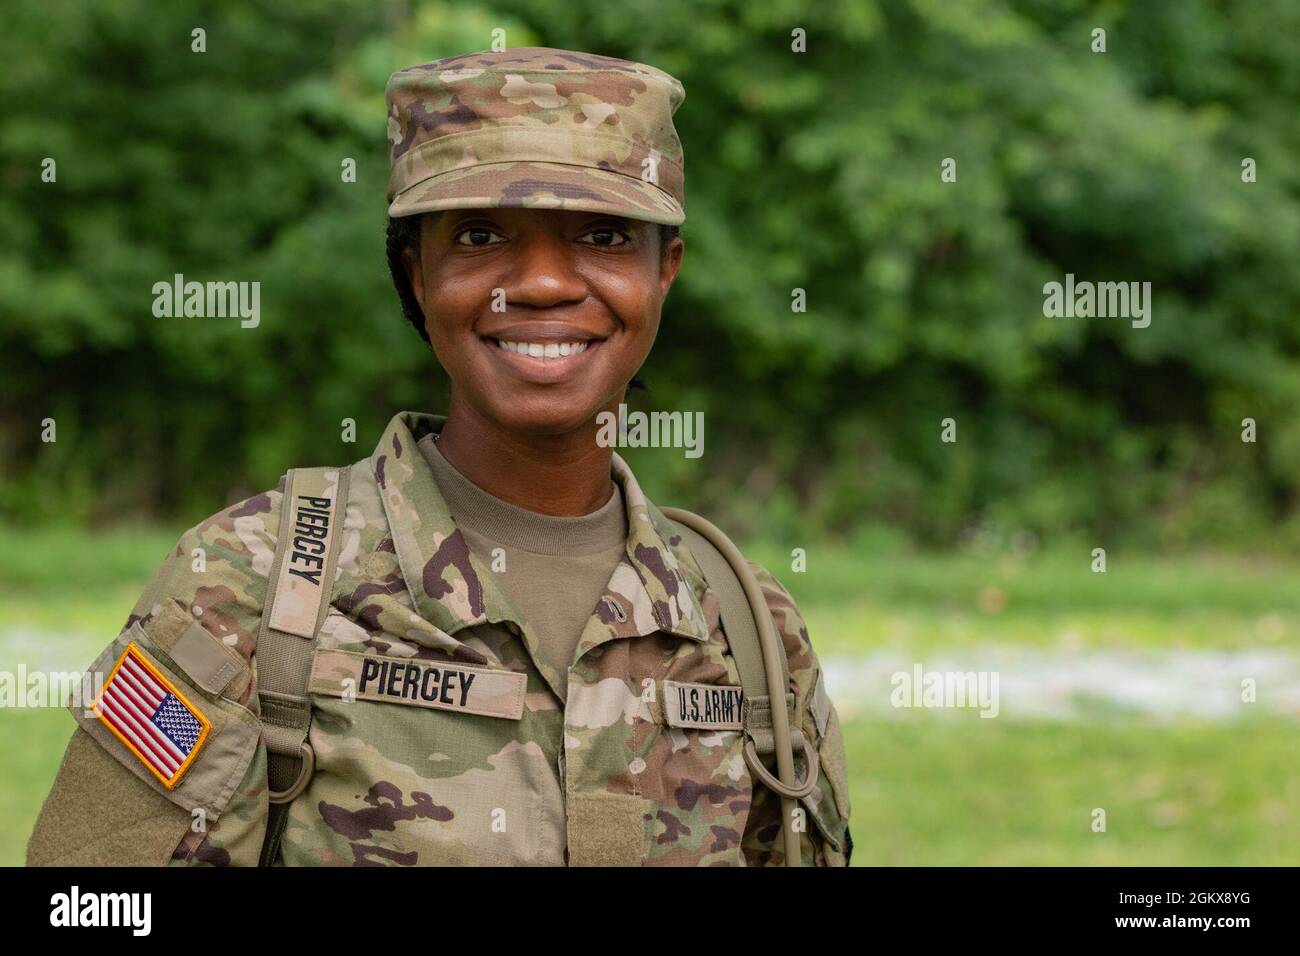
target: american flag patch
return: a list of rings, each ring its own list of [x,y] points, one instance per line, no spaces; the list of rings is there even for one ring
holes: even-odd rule
[[[93,711],[115,736],[169,789],[174,788],[191,764],[206,741],[211,724],[164,675],[147,660],[133,641],[117,661],[100,694],[91,705]]]

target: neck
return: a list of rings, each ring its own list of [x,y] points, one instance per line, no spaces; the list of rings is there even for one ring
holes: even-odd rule
[[[611,474],[612,448],[599,446],[596,440],[598,428],[594,419],[574,431],[558,434],[522,434],[504,429],[461,401],[453,394],[446,420],[438,438],[439,451],[464,477],[494,496],[529,511],[552,516],[578,516],[592,513],[608,502],[614,490]]]

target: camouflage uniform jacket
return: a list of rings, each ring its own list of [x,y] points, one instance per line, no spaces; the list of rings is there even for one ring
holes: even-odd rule
[[[466,545],[416,444],[441,427],[440,417],[405,412],[392,419],[372,456],[352,465],[335,583],[314,653],[311,678],[315,772],[290,809],[279,860],[286,865],[561,865],[565,864],[762,865],[782,862],[778,799],[750,778],[739,731],[671,726],[665,717],[665,681],[714,687],[740,685],[712,593],[697,564],[616,454],[612,474],[623,490],[630,525],[626,552],[582,633],[563,702],[530,628]],[[267,825],[266,749],[257,721],[256,642],[280,521],[284,484],[213,515],[185,534],[135,607],[124,631],[91,667],[109,670],[130,640],[212,720],[212,737],[179,785],[169,791],[91,717],[73,707],[80,724],[29,848],[29,862],[100,862],[116,838],[95,827],[129,826],[159,852],[158,864],[256,865]],[[851,848],[842,738],[804,623],[787,590],[754,564],[787,654],[798,723],[821,757],[820,786],[803,802],[807,824],[802,840],[805,865],[844,865]],[[417,692],[400,699],[345,693],[343,677],[363,667],[417,676],[432,668],[460,675],[447,706],[417,706]],[[473,674],[485,689],[516,687],[516,717],[454,708]],[[119,786],[78,795],[76,764],[92,760]],[[69,827],[67,808],[86,798],[129,803]]]

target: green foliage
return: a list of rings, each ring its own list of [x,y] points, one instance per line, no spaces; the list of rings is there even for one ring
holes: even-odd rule
[[[890,2],[501,0],[493,3],[268,3],[18,1],[7,5],[0,76],[0,346],[6,363],[0,421],[0,514],[31,520],[180,512],[194,518],[272,484],[286,467],[356,460],[396,409],[442,409],[446,382],[422,342],[402,321],[382,257],[386,163],[382,85],[399,66],[488,46],[499,27],[510,45],[540,44],[642,59],[680,76],[688,94],[676,120],[687,153],[686,259],[646,373],[655,406],[707,411],[706,456],[688,461],[660,451],[628,455],[656,499],[709,510],[738,531],[766,525],[784,538],[892,524],[925,541],[952,542],[975,526],[1177,548],[1202,543],[1296,545],[1300,465],[1300,273],[1293,266],[1300,239],[1300,8],[1291,2]],[[190,279],[262,281],[262,325],[245,331],[233,320],[153,318],[151,286],[178,272]],[[1082,280],[1152,282],[1152,326],[1135,330],[1123,319],[1044,319],[1041,287],[1070,273]],[[58,445],[39,442],[44,417],[59,421]],[[58,184],[40,182],[42,158],[58,160]],[[937,440],[945,417],[958,421],[957,444]],[[1241,443],[1242,418],[1257,420],[1259,443]],[[357,444],[339,441],[343,418],[357,420]],[[1107,29],[1107,53],[1091,53],[1091,30]],[[193,27],[207,30],[207,53],[190,52]],[[1258,161],[1258,183],[1240,181],[1245,156]],[[957,159],[957,183],[940,182],[940,163]],[[793,28],[807,31],[807,53],[790,51]],[[808,311],[791,312],[792,289],[806,289]],[[341,182],[340,163],[356,159],[357,183]]]

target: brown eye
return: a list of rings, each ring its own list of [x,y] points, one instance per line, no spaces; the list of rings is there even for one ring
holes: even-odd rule
[[[627,235],[618,230],[611,228],[598,228],[590,231],[583,236],[580,241],[587,241],[591,244],[606,247],[618,246],[626,243],[630,240]]]
[[[462,230],[455,235],[454,240],[457,244],[480,247],[495,244],[494,240],[504,241],[504,238],[487,228],[480,226],[473,226]]]

